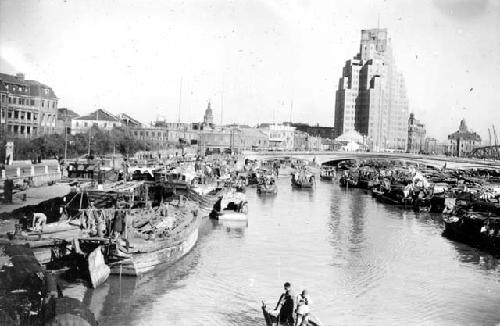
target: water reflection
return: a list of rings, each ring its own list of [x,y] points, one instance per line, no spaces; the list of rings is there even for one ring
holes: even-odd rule
[[[87,304],[98,319],[99,323],[103,325],[135,325],[137,321],[144,312],[151,311],[156,300],[167,292],[177,290],[184,286],[183,281],[188,278],[195,268],[198,263],[200,256],[199,250],[195,247],[189,254],[172,266],[161,267],[153,272],[140,277],[132,277],[112,275],[103,286],[96,289],[91,289],[87,288],[82,301]]]
[[[290,281],[298,289],[307,288],[313,294],[314,310],[326,325],[493,325],[500,322],[500,285],[497,259],[469,247],[452,242],[441,236],[442,226],[439,215],[419,213],[381,204],[359,189],[342,190],[337,183],[319,183],[313,191],[292,189],[289,178],[279,178],[277,196],[258,196],[255,189],[246,189],[249,204],[248,223],[228,225],[223,221],[205,221],[200,230],[200,241],[191,253],[178,263],[166,270],[152,273],[140,279],[112,277],[102,288],[85,292],[84,300],[98,316],[101,325],[263,325],[260,300],[276,300],[284,281]]]
[[[237,237],[243,237],[245,233],[245,231],[248,227],[248,220],[241,221],[237,220],[210,220],[210,225],[211,223],[213,230],[221,229],[225,230],[227,233]]]

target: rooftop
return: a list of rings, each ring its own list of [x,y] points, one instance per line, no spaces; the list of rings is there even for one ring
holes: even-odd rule
[[[82,120],[101,121],[107,121],[120,122],[120,120],[116,117],[102,109],[99,109],[85,116],[82,116],[75,119],[76,120]]]

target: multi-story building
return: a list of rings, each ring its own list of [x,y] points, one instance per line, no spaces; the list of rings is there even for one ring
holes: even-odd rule
[[[462,119],[460,123],[459,130],[449,135],[448,136],[449,143],[448,148],[448,153],[454,156],[462,157],[473,151],[473,149],[481,145],[481,140],[480,136],[476,133],[468,130],[465,119]]]
[[[258,128],[262,130],[268,136],[269,144],[269,149],[272,150],[287,151],[291,151],[295,148],[294,141],[295,127],[287,125],[283,125],[263,123],[264,124],[260,124]]]
[[[407,127],[408,103],[403,75],[396,68],[392,52],[391,42],[386,29],[378,29],[362,30],[361,35],[361,41],[359,53],[352,60],[347,60],[342,73],[336,93],[335,108],[335,133],[336,137],[354,129],[367,138],[367,143],[370,149],[376,151],[388,149],[405,150],[407,141]]]
[[[56,133],[57,107],[58,99],[52,89],[48,86],[34,80],[25,80],[24,74],[19,73],[14,76],[2,73],[0,73],[0,132],[7,137],[18,138],[30,138],[45,134]]]
[[[198,144],[200,153],[206,154],[209,153],[222,153],[227,152],[238,153],[244,150],[252,150],[267,149],[269,144],[268,137],[265,133],[258,129],[254,128],[244,128],[233,127],[227,128],[207,129],[200,131]]]
[[[91,127],[97,127],[101,129],[107,130],[111,130],[116,127],[121,127],[122,123],[120,119],[102,109],[98,109],[90,114],[73,119],[71,125],[71,134],[86,133]]]
[[[411,113],[408,122],[408,136],[407,153],[420,153],[425,151],[425,146],[426,132],[425,125],[415,118],[414,113]]]

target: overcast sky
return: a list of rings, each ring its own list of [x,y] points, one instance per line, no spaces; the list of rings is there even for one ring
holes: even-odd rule
[[[215,1],[135,1],[72,0],[60,1],[0,0],[0,71],[7,73],[24,72],[27,79],[36,79],[52,87],[60,99],[59,105],[84,114],[101,107],[113,113],[125,112],[146,123],[157,118],[177,121],[181,93],[181,121],[201,121],[208,99],[212,102],[216,123],[221,121],[221,102],[223,102],[223,122],[252,123],[289,120],[333,126],[335,92],[344,62],[358,52],[361,29],[380,27],[388,28],[392,41],[396,63],[405,76],[411,111],[427,124],[428,134],[444,140],[448,134],[456,130],[462,117],[466,118],[469,127],[487,139],[489,125],[496,123],[500,133],[500,1],[477,0],[393,1],[331,1],[259,1],[255,0]]]

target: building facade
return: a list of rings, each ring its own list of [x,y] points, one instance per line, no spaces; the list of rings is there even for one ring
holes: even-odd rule
[[[425,151],[425,147],[426,133],[425,125],[415,118],[414,114],[411,112],[408,122],[408,136],[407,153],[420,153]]]
[[[25,80],[24,74],[19,73],[14,76],[6,74],[0,73],[0,133],[7,138],[31,138],[46,134],[51,134],[56,132],[57,109],[58,99],[51,87],[34,80]]]
[[[71,123],[71,134],[86,133],[89,129],[93,127],[97,127],[104,130],[111,130],[114,128],[123,126],[120,119],[102,109],[98,109],[90,114],[73,119]]]
[[[447,153],[448,149],[448,145],[449,144],[440,142],[435,138],[426,138],[425,143],[425,147],[424,151],[426,154],[433,155],[444,155]]]
[[[287,125],[269,124],[261,124],[258,128],[262,130],[268,137],[270,150],[285,151],[292,151],[295,147],[294,143],[295,133],[295,127]]]
[[[448,153],[453,156],[463,157],[470,153],[475,148],[481,146],[481,140],[480,136],[476,133],[468,129],[466,123],[465,119],[462,119],[460,123],[459,130],[448,136],[449,145],[448,146]]]
[[[269,145],[268,136],[260,130],[255,128],[241,128],[235,127],[233,128],[207,129],[199,132],[199,140],[198,144],[200,153],[204,154],[215,153],[239,153],[245,150],[256,150],[267,149]]]
[[[63,135],[67,134],[66,133],[70,134],[71,130],[72,120],[79,117],[79,115],[73,111],[67,108],[58,108],[57,118],[56,123],[56,133]]]
[[[334,127],[336,137],[351,130],[355,130],[366,137],[370,150],[377,151],[388,149],[399,150],[405,150],[407,142],[407,130],[408,102],[403,75],[396,68],[392,52],[391,42],[386,29],[378,29],[362,30],[360,48],[359,52],[353,59],[346,61],[336,93],[335,108],[335,123]]]
[[[334,127],[319,126],[319,124],[314,126],[310,126],[309,124],[303,123],[290,123],[291,126],[296,128],[296,130],[305,132],[306,133],[312,136],[313,136],[330,139],[334,139],[335,138]]]

